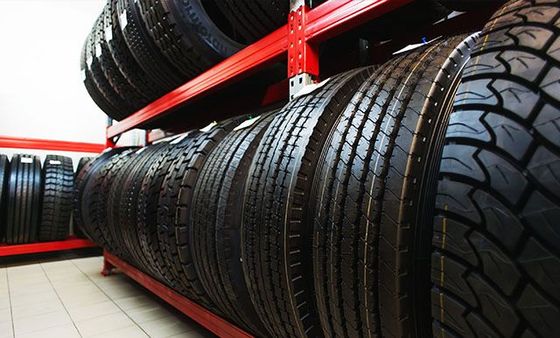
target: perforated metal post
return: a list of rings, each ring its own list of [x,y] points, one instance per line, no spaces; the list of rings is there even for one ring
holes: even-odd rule
[[[306,40],[305,31],[307,19],[307,13],[309,9],[306,5],[304,0],[291,0],[291,11],[288,18],[288,70],[289,84],[290,100],[294,98],[297,93],[307,86],[316,82],[319,74],[319,67],[318,50],[317,46],[311,44]]]

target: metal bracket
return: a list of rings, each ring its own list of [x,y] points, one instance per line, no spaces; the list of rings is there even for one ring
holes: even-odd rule
[[[317,46],[309,44],[305,36],[306,15],[309,9],[305,4],[305,0],[291,0],[292,10],[289,15],[288,22],[288,71],[289,83],[290,101],[294,98],[296,94],[306,86],[315,83],[319,73],[319,67],[318,50]]]

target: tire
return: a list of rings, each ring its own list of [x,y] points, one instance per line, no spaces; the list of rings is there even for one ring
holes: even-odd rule
[[[86,198],[91,192],[90,190],[86,190],[94,175],[105,162],[114,156],[128,149],[129,148],[121,147],[120,148],[110,149],[104,152],[100,155],[92,160],[86,163],[77,173],[75,180],[74,205],[73,216],[74,227],[81,233],[85,234],[90,240],[97,244],[96,237],[86,217],[89,212],[86,208]]]
[[[8,191],[8,184],[10,165],[8,157],[6,155],[0,154],[0,243],[5,241],[6,226],[6,222]]]
[[[121,100],[127,106],[123,106],[122,114],[128,116],[136,111],[146,105],[149,101],[138,92],[126,79],[117,66],[108,45],[106,38],[106,29],[111,29],[112,25],[112,19],[110,2],[104,8],[99,21],[98,25],[95,30],[96,34],[96,57],[99,52],[98,60],[104,75],[113,89]],[[98,53],[97,48],[100,49]]]
[[[456,98],[445,139],[435,202],[432,247],[432,300],[433,336],[452,336],[553,337],[560,335],[560,230],[560,183],[556,174],[560,168],[560,93],[558,89],[559,59],[558,47],[560,1],[525,1],[511,1],[502,7],[487,24],[466,68]]]
[[[177,87],[185,82],[178,69],[168,62],[164,55],[162,55],[157,46],[151,38],[140,14],[140,10],[135,0],[117,0],[117,9],[120,27],[126,44],[134,57],[136,61],[152,81],[156,82],[161,87],[162,92],[166,93]]]
[[[12,156],[10,170],[10,174],[8,186],[8,196],[6,226],[6,243],[11,244],[22,244],[36,242],[38,238],[38,232],[41,202],[41,166],[39,157],[31,155],[16,154]]]
[[[249,168],[257,147],[266,129],[276,113],[268,113],[244,122],[220,142],[213,151],[202,168],[193,196],[192,223],[190,235],[194,267],[208,295],[212,301],[226,316],[258,336],[265,337],[270,335],[259,320],[249,295],[243,274],[241,259],[241,210],[238,206],[243,197],[246,179],[249,174]]]
[[[99,43],[99,36],[100,36],[103,23],[103,12],[96,21],[92,29],[86,50],[86,62],[88,63],[91,76],[96,87],[103,97],[110,105],[112,109],[104,112],[113,119],[119,121],[126,117],[127,112],[131,110],[130,106],[121,98],[111,85],[109,81],[106,77],[101,64],[100,59],[102,54],[101,47]]]
[[[104,112],[111,112],[116,110],[112,105],[103,95],[98,88],[93,78],[91,68],[92,60],[90,52],[89,54],[90,47],[91,32],[87,38],[82,49],[81,58],[80,65],[81,63],[81,69],[84,86],[85,86],[88,93],[96,105]]]
[[[214,308],[200,281],[193,265],[189,237],[191,222],[192,196],[198,175],[210,152],[220,140],[224,138],[239,122],[240,118],[236,118],[215,125],[204,131],[197,131],[188,144],[176,156],[173,162],[169,167],[161,186],[157,216],[157,234],[162,257],[167,266],[168,273],[174,282],[179,284],[187,297],[210,309]]]
[[[152,160],[146,173],[142,180],[138,200],[137,220],[138,234],[141,251],[151,269],[153,276],[179,292],[184,293],[179,284],[169,273],[169,265],[164,262],[162,251],[159,245],[158,237],[157,218],[159,202],[159,196],[162,186],[165,177],[173,160],[177,157],[183,148],[190,143],[193,132],[190,132],[178,137],[177,142],[171,141],[158,151],[156,157]]]
[[[110,8],[110,19],[105,19],[105,37],[110,53],[114,60],[116,65],[124,77],[148,102],[150,102],[160,97],[165,93],[156,82],[152,80],[140,66],[126,45],[119,21],[119,14],[117,4],[118,0],[111,0],[109,4]]]
[[[47,155],[43,165],[43,172],[42,176],[43,188],[40,228],[39,226],[39,241],[51,241],[64,240],[69,236],[70,230],[70,219],[73,205],[74,183],[74,176],[72,159],[64,156],[51,155]]]
[[[95,159],[95,157],[81,157],[78,163],[75,174],[75,177],[77,177],[81,171],[87,164]]]
[[[206,11],[201,0],[140,0],[139,5],[143,20],[152,39],[159,48],[162,54],[166,56],[167,60],[179,70],[182,76],[183,82],[193,78],[225,58],[240,50],[244,46],[231,39],[218,28]]]
[[[135,265],[151,275],[155,275],[149,262],[142,253],[138,233],[137,217],[138,211],[138,197],[143,179],[149,168],[151,162],[166,144],[161,143],[141,148],[129,162],[130,166],[121,170],[122,176],[120,183],[115,183],[121,193],[118,202],[115,197],[113,207],[118,209],[112,211],[118,217],[119,222],[113,226],[121,230],[125,245],[132,258]],[[112,190],[111,194],[115,194]]]
[[[84,222],[88,228],[88,232],[92,237],[93,241],[113,254],[127,261],[131,261],[120,240],[120,234],[113,228],[109,225],[107,214],[109,207],[108,199],[110,195],[110,189],[114,182],[115,177],[123,166],[130,158],[132,154],[136,151],[136,148],[129,148],[110,157],[101,165],[97,167],[97,170],[91,172],[91,177],[88,181],[84,189],[85,192],[82,198],[82,207],[84,211]]]
[[[238,34],[242,36],[247,43],[253,42],[282,26],[287,24],[290,2],[281,0],[276,1],[256,0],[215,0],[210,2],[216,6]]]
[[[243,206],[242,247],[243,268],[250,295],[259,316],[272,336],[321,337],[321,329],[315,306],[311,259],[312,227],[308,225],[308,204],[311,199],[310,192],[312,178],[318,161],[321,147],[325,141],[331,127],[350,99],[353,93],[371,72],[372,67],[350,71],[332,78],[310,94],[298,97],[280,110],[265,132],[251,164],[245,190],[245,198]]]
[[[429,278],[429,232],[418,226],[426,213],[423,189],[435,186],[432,164],[441,152],[442,126],[446,126],[462,71],[476,38],[460,36],[445,39],[390,60],[369,77],[360,87],[335,125],[322,152],[313,185],[314,207],[313,264],[318,311],[325,336],[356,337],[384,336],[389,337],[430,337]]]

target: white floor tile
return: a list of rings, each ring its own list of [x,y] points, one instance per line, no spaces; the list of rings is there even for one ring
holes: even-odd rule
[[[56,326],[37,331],[23,334],[16,333],[15,338],[75,338],[79,338],[82,336],[78,332],[76,328],[73,324],[68,324],[64,325]]]
[[[116,330],[91,337],[115,338],[148,338],[149,336],[137,326],[132,326]]]
[[[12,313],[14,318],[21,318],[40,315],[49,313],[56,312],[64,311],[64,307],[62,303],[58,299],[55,301],[50,301],[37,303],[32,305],[29,304],[17,306],[12,307]]]
[[[14,327],[16,335],[28,333],[33,332],[41,332],[46,329],[53,327],[59,326],[72,323],[71,319],[65,311],[58,311],[50,313],[20,318],[14,318]]]
[[[98,335],[104,333],[110,332],[135,325],[124,313],[119,312],[81,321],[75,323],[81,335],[85,337],[90,336]]]
[[[170,337],[168,336],[176,335],[181,333],[188,332],[193,330],[193,325],[182,318],[174,317],[164,317],[156,320],[145,322],[138,325],[151,337],[156,338]]]
[[[105,301],[99,303],[71,308],[68,309],[69,313],[71,317],[74,322],[82,321],[114,313],[121,312],[121,310],[111,301]]]
[[[13,325],[11,321],[6,321],[8,322],[0,322],[0,338],[13,338]]]
[[[137,323],[141,324],[142,323],[170,316],[174,316],[177,315],[166,308],[156,303],[155,305],[146,306],[144,307],[126,310],[127,315],[133,320]]]

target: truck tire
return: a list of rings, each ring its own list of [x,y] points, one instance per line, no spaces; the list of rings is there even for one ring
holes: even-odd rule
[[[247,180],[243,205],[242,248],[242,257],[244,272],[250,295],[259,316],[272,336],[318,337],[322,335],[319,319],[316,315],[311,257],[312,247],[312,228],[307,221],[311,215],[307,213],[310,201],[314,198],[310,194],[311,183],[320,153],[332,126],[356,90],[374,68],[365,68],[351,71],[332,78],[307,95],[303,95],[292,101],[278,112],[263,136],[249,170],[250,174]]]
[[[250,298],[245,282],[241,260],[241,221],[242,211],[239,207],[239,201],[243,200],[246,179],[249,174],[249,168],[257,147],[267,127],[274,116],[275,112],[262,115],[243,122],[221,141],[208,158],[201,171],[193,194],[192,223],[190,235],[194,266],[207,293],[214,303],[226,316],[258,336],[271,336],[260,322]]]
[[[51,241],[64,240],[69,236],[70,230],[70,219],[73,205],[74,183],[74,175],[72,159],[68,157],[55,155],[47,155],[43,164],[43,189],[40,227],[39,228],[39,241]]]
[[[140,0],[139,5],[143,20],[151,37],[161,52],[180,72],[183,82],[193,78],[220,61],[241,49],[243,45],[231,39],[219,29],[207,12],[202,0]]]
[[[161,186],[157,218],[159,246],[163,260],[167,263],[169,272],[173,279],[179,283],[186,296],[209,308],[213,307],[212,303],[206,293],[193,266],[189,235],[191,224],[192,195],[197,181],[198,174],[205,162],[210,152],[220,140],[224,138],[238,123],[239,117],[208,127],[203,131],[197,131],[192,137],[190,141],[181,151],[169,167]]]
[[[475,42],[475,37],[458,36],[444,39],[388,61],[362,84],[333,128],[322,154],[313,185],[315,199],[313,224],[314,228],[313,263],[317,304],[324,335],[353,337],[380,336],[426,337],[431,333],[429,278],[429,233],[419,225],[426,212],[423,189],[435,185],[431,165],[441,151],[441,131],[449,116],[461,73]]]
[[[558,175],[560,168],[560,109],[559,68],[560,1],[508,1],[486,25],[464,72],[446,134],[437,188],[432,245],[432,301],[433,333],[435,337],[451,336],[554,337],[560,333],[560,190]]]
[[[11,244],[22,244],[36,242],[38,238],[38,233],[41,202],[41,165],[39,157],[34,155],[14,154],[11,159],[10,174],[8,186],[8,196],[6,226],[6,243]]]

